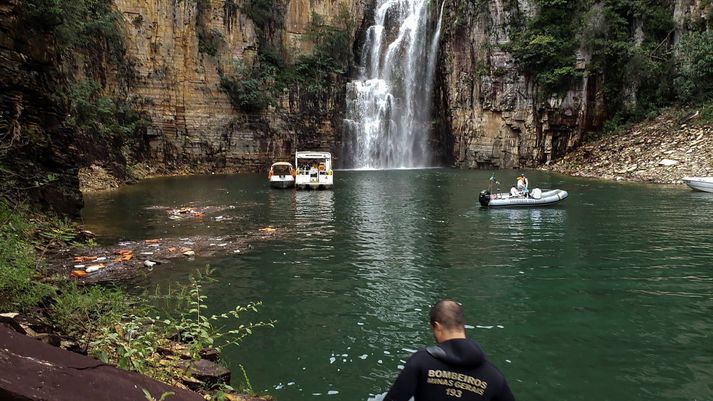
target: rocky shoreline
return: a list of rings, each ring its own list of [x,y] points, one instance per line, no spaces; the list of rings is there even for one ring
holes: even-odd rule
[[[540,167],[541,169],[578,177],[585,177],[621,181],[645,182],[667,184],[680,184],[684,176],[713,176],[713,124],[699,122],[697,111],[679,119],[672,110],[650,121],[637,124],[617,134],[611,135],[582,144],[577,150],[567,155],[557,162]]]
[[[83,194],[117,189],[125,185],[136,183],[144,179],[161,177],[218,174],[237,174],[245,172],[257,172],[258,170],[254,168],[249,168],[245,170],[241,170],[236,168],[219,168],[207,165],[200,167],[170,168],[163,166],[156,166],[143,163],[134,164],[125,169],[121,166],[114,169],[109,166],[95,163],[87,167],[83,167],[78,169],[79,189]]]

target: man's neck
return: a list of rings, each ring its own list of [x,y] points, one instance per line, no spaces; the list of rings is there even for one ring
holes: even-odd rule
[[[438,343],[443,343],[443,342],[455,339],[466,339],[465,332],[457,331],[453,331],[451,332],[444,332],[440,335],[438,339],[437,338]]]

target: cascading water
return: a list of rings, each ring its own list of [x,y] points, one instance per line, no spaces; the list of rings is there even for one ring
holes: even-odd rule
[[[347,116],[345,120],[345,137],[343,155],[345,167],[379,169],[424,167],[430,165],[431,161],[428,139],[429,134],[433,84],[443,8],[442,3],[437,25],[434,30],[431,23],[431,0],[377,0],[374,22],[368,29],[360,63],[360,78],[347,84]]]

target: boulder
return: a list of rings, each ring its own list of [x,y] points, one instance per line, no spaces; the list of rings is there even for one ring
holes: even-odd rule
[[[172,401],[203,401],[202,397],[195,393],[164,384],[139,374],[122,370],[102,363],[94,359],[42,343],[0,325],[0,349],[4,349],[0,356],[0,400],[14,400],[93,401],[97,400],[128,401],[145,400],[144,388],[157,400],[167,391],[175,394],[168,399]]]

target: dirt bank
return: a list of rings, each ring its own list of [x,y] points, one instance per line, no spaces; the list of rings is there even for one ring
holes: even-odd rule
[[[144,179],[156,177],[171,176],[205,175],[210,174],[235,174],[259,171],[253,168],[242,170],[235,168],[221,168],[213,166],[187,166],[180,168],[169,168],[163,165],[151,165],[143,163],[135,164],[126,168],[126,171],[95,163],[87,167],[80,168],[78,173],[80,190],[83,193],[88,193],[116,189],[124,185],[132,184]]]
[[[652,120],[635,125],[625,131],[583,144],[579,149],[543,169],[573,176],[617,180],[659,183],[681,183],[684,176],[713,176],[713,124],[700,122],[695,113],[684,117],[676,117],[677,112],[670,111]]]

